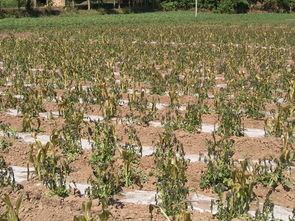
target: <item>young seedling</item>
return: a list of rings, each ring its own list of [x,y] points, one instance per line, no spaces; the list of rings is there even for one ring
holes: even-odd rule
[[[14,207],[13,205],[10,198],[8,194],[4,194],[3,198],[2,196],[2,201],[5,203],[6,207],[6,211],[2,214],[0,214],[0,221],[20,221],[19,215],[19,211],[20,207],[23,197],[22,195],[19,196]]]

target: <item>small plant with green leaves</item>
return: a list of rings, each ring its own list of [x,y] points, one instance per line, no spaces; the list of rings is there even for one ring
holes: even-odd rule
[[[83,128],[86,124],[84,120],[84,111],[83,107],[81,107],[77,109],[72,109],[72,111],[68,110],[66,115],[65,117],[65,121],[62,127],[59,131],[60,136],[64,139],[59,144],[63,152],[63,154],[67,156],[70,161],[72,160],[73,156],[78,155],[82,153],[82,145],[81,143]]]
[[[143,103],[142,101],[138,101],[138,103],[134,104],[134,101],[131,102],[132,104],[129,104],[130,102],[129,100],[128,106],[129,105],[131,113],[126,115],[126,117],[128,120],[128,121],[134,123],[132,124],[137,124],[141,125],[148,126],[150,121],[154,120],[156,117],[157,110],[156,105],[156,101],[154,98],[150,103],[146,100],[145,102],[143,98]],[[136,105],[136,107],[134,107],[132,106]]]
[[[277,106],[278,110],[277,112],[273,111],[272,112],[272,116],[266,118],[265,123],[265,130],[267,135],[272,135],[277,137],[281,137],[283,135],[284,127],[288,126],[289,125],[290,126],[295,123],[293,123],[292,117],[294,113],[294,107],[292,106],[284,106],[284,107],[280,104],[278,102]]]
[[[14,95],[13,91],[10,88],[7,93],[7,96],[4,103],[3,103],[5,108],[16,108],[18,104],[18,100]]]
[[[141,111],[142,111],[148,108],[148,103],[149,103],[144,91],[141,91],[139,95],[137,95],[137,90],[134,90],[132,94],[128,94],[128,106],[131,112],[132,110]]]
[[[0,122],[0,132],[1,130],[4,134],[4,137],[8,137],[12,136],[14,138],[18,137],[17,136],[17,131],[9,126],[8,124]]]
[[[161,122],[164,126],[165,128],[173,130],[177,130],[181,128],[182,128],[183,125],[182,120],[183,120],[180,112],[178,109],[172,109],[174,110],[170,110],[162,117]]]
[[[287,175],[287,170],[288,171],[290,167],[295,165],[295,161],[294,140],[295,142],[293,131],[293,126],[285,127],[283,133],[283,138],[282,136],[283,143],[280,156],[278,158],[270,159],[270,166],[267,166],[265,160],[256,165],[255,171],[258,175],[257,176],[258,181],[264,185],[271,188],[269,194],[275,190],[279,185],[282,185],[284,189],[288,190],[292,188],[292,183],[290,179]]]
[[[44,145],[37,139],[34,144],[31,145],[30,158],[30,162],[34,165],[35,171],[39,180],[43,182],[44,185],[48,187],[53,195],[57,195],[63,197],[68,196],[69,190],[67,187],[67,178],[70,172],[70,169],[67,161],[61,156],[56,153],[58,142],[58,135],[52,135],[50,142]]]
[[[256,178],[253,174],[248,171],[249,166],[249,162],[246,160],[241,162],[240,161],[240,165],[233,169],[231,173],[231,177],[228,181],[229,190],[226,194],[226,198],[224,201],[222,192],[219,193],[219,200],[217,200],[217,214],[214,215],[217,219],[222,220],[231,220],[241,216],[249,211],[251,202],[253,201],[254,189],[256,182]]]
[[[93,216],[92,213],[91,209],[92,205],[92,201],[91,200],[82,203],[82,210],[83,214],[75,216],[74,217],[73,221],[95,221],[97,216]],[[103,205],[102,204],[102,209],[99,213],[98,216],[100,221],[108,221],[110,216],[112,215],[110,211]]]
[[[11,146],[11,141],[10,143],[6,137],[0,137],[0,151],[1,149],[4,153],[8,153],[9,150],[8,149],[9,146]]]
[[[26,113],[27,114],[24,114],[23,118],[22,127],[23,127],[22,131],[25,132],[40,132],[41,120],[40,121],[39,117],[36,117]]]
[[[188,131],[189,132],[195,132],[195,131],[199,132],[201,131],[202,123],[202,111],[200,110],[200,106],[199,106],[195,104],[188,104],[187,107],[187,112],[186,112],[183,120],[182,127]]]
[[[264,102],[265,102],[263,98],[262,99],[259,93],[254,93],[249,96],[249,93],[246,99],[245,109],[247,110],[245,112],[246,116],[247,116],[254,119],[262,119],[265,115],[265,106]]]
[[[95,121],[93,128],[89,128],[89,135],[93,140],[92,151],[92,155],[90,159],[89,163],[92,169],[94,177],[90,177],[89,180],[90,186],[87,191],[89,196],[94,199],[98,198],[103,205],[108,205],[112,196],[116,193],[120,191],[120,183],[119,174],[115,166],[115,153],[118,147],[117,138],[115,135],[115,130],[114,126],[109,123],[105,122],[103,123]]]
[[[144,180],[144,176],[142,175],[140,171],[135,168],[134,167],[139,164],[140,157],[142,154],[142,146],[140,141],[136,133],[136,132],[135,128],[131,127],[124,132],[128,133],[128,141],[124,145],[120,145],[119,148],[120,157],[123,161],[122,172],[122,177],[124,178],[125,182],[125,186],[127,187],[134,183],[140,186],[142,185],[142,181]]]
[[[218,117],[218,134],[224,136],[243,136],[244,134],[244,128],[242,122],[242,118],[243,116],[240,104],[231,99],[228,100],[224,98],[226,98],[226,94],[224,93],[220,93],[217,97],[215,103],[216,113],[217,111]]]
[[[161,75],[159,74],[155,74],[153,80],[154,80],[152,84],[151,92],[152,94],[163,95],[165,93],[166,89],[165,81]]]
[[[234,153],[232,149],[233,149],[234,142],[231,138],[223,137],[219,140],[216,139],[215,133],[213,133],[213,140],[206,140],[206,144],[208,151],[209,161],[207,165],[207,171],[202,174],[200,184],[201,189],[205,189],[208,188],[213,187],[214,192],[220,193],[228,190],[229,186],[229,182],[232,176],[232,171],[234,167],[234,163],[232,157]]]
[[[29,114],[29,115],[37,118],[40,112],[45,112],[44,106],[43,103],[43,97],[41,93],[37,90],[33,89],[30,87],[24,87],[24,89],[22,92],[23,97],[22,102],[19,103],[19,109],[21,113],[25,114]]]
[[[166,130],[160,137],[160,141],[156,144],[155,163],[155,173],[157,177],[157,181],[156,184],[158,193],[156,199],[162,209],[167,216],[175,217],[183,211],[187,211],[187,204],[186,200],[188,193],[188,188],[186,187],[187,177],[186,179],[187,162],[184,157],[185,153],[182,145],[171,132]]]
[[[73,221],[93,221],[95,220],[92,214],[91,209],[92,205],[92,201],[87,201],[82,203],[82,210],[83,214],[74,216],[74,217]]]
[[[10,186],[15,187],[15,181],[13,169],[7,165],[5,161],[3,156],[0,156],[0,188],[7,187],[5,186]]]
[[[270,197],[267,197],[264,202],[263,205],[262,210],[259,209],[259,202],[257,206],[258,208],[255,213],[255,215],[254,217],[250,217],[249,219],[255,221],[275,221],[276,219],[274,217],[274,205],[269,198]]]
[[[57,94],[55,90],[54,91],[54,86],[51,84],[47,84],[45,85],[41,88],[42,96],[46,98],[48,99],[46,100],[53,101],[57,98]]]
[[[0,214],[0,221],[20,221],[19,214],[19,212],[21,204],[23,197],[22,195],[19,196],[16,201],[15,206],[13,206],[13,205],[10,198],[8,194],[4,194],[3,198],[2,196],[2,201],[4,202],[6,207],[6,211],[2,214]]]
[[[182,123],[182,127],[189,132],[200,132],[202,127],[202,115],[206,113],[208,113],[208,109],[207,105],[204,104],[204,100],[201,98],[197,98],[195,104],[188,104],[186,109],[187,111],[184,116]]]

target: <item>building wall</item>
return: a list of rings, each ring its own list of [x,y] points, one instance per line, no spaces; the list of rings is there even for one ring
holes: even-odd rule
[[[64,7],[65,5],[65,0],[52,0],[53,6],[56,7]]]

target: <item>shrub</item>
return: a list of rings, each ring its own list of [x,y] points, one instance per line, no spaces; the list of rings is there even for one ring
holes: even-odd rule
[[[178,7],[178,2],[176,1],[172,1],[174,2],[165,2],[161,3],[161,7],[162,7],[164,11],[173,11],[177,9]]]
[[[249,4],[247,0],[222,0],[219,5],[216,11],[216,12],[221,13],[246,13],[249,9]]]

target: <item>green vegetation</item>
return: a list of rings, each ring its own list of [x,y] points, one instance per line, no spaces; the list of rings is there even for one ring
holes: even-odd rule
[[[184,157],[185,155],[184,150],[182,145],[170,131],[166,131],[160,136],[160,140],[156,147],[155,159],[154,161],[156,165],[155,173],[157,177],[157,196],[156,201],[159,202],[159,210],[163,213],[165,217],[171,216],[175,218],[184,211],[187,211],[187,203],[186,203],[188,192],[188,188],[185,186],[187,181],[186,175],[185,173],[187,169],[187,162]],[[153,206],[149,209],[152,210]]]
[[[46,186],[51,190],[50,194],[57,195],[63,197],[68,196],[69,191],[67,187],[66,181],[70,170],[68,163],[64,158],[56,153],[57,146],[58,142],[57,139],[58,139],[56,135],[52,135],[50,143],[49,141],[46,145],[42,145],[40,141],[36,140],[36,142],[31,145],[30,160],[34,167],[38,178]]]
[[[84,155],[83,143],[87,145],[91,155],[87,161],[91,170],[88,181],[89,187],[86,192],[89,199],[98,199],[102,207],[100,219],[107,220],[116,196],[123,190],[141,188],[147,180],[145,173],[149,174],[153,187],[157,192],[156,205],[150,205],[150,212],[157,208],[169,220],[191,220],[188,203],[189,190],[198,188],[189,186],[191,181],[198,182],[202,190],[207,189],[218,195],[216,219],[227,220],[247,216],[251,207],[260,201],[264,203],[262,210],[257,207],[256,220],[264,220],[273,213],[272,194],[281,186],[280,191],[289,191],[292,187],[289,170],[295,161],[294,143],[295,121],[295,59],[294,16],[286,14],[252,14],[240,15],[202,14],[196,19],[191,11],[180,12],[121,15],[96,15],[41,18],[0,19],[0,26],[3,32],[28,32],[0,39],[1,109],[14,108],[21,112],[17,119],[22,119],[23,131],[32,132],[36,135],[51,120],[53,129],[49,128],[50,142],[44,145],[38,139],[31,145],[30,160],[34,167],[37,179],[49,188],[51,194],[65,197],[72,193],[68,190],[71,174],[71,163]],[[271,136],[277,143],[281,142],[281,148],[274,157],[269,153],[259,161],[243,160],[234,160],[235,140],[246,141],[247,131],[243,125],[248,122],[260,125],[259,137],[264,126],[266,136],[261,144]],[[206,144],[208,154],[207,163],[200,180],[196,180],[194,168],[189,162],[181,140],[186,142],[208,129],[208,121],[216,126],[216,130]],[[13,171],[0,156],[0,185],[4,187],[14,184]],[[138,134],[145,137],[145,133],[160,134],[159,140],[145,141],[156,145],[145,152],[154,151],[152,156],[143,156],[144,150]],[[90,201],[82,205],[83,215],[77,216],[74,220],[93,220]],[[4,124],[0,124],[4,138],[17,133]],[[45,120],[39,116],[48,109],[59,113]],[[263,197],[255,196],[255,189],[263,187],[268,193]],[[153,157],[154,163],[146,162],[145,170],[141,170],[143,157]],[[1,149],[8,148],[5,139],[1,144]],[[151,126],[159,127],[150,131]]]
[[[99,220],[95,218],[98,216],[100,221],[108,221],[109,217],[112,215],[108,209],[102,208],[102,211],[97,215],[92,215],[91,206],[92,208],[92,202],[91,200],[82,203],[82,210],[83,214],[75,216],[74,217],[73,221],[92,221]]]
[[[6,211],[2,214],[0,214],[0,220],[3,221],[20,221],[19,214],[20,207],[23,197],[22,195],[19,196],[16,201],[15,206],[13,206],[12,202],[8,194],[4,194],[3,198],[2,196],[2,201],[4,202],[6,207]]]
[[[14,8],[19,6],[17,5],[24,6],[25,6],[25,2],[27,1],[23,0],[1,0],[0,3],[0,9],[3,8]]]
[[[15,181],[13,169],[7,165],[5,161],[3,156],[0,156],[0,188],[2,188],[6,186],[10,186],[14,187],[15,185]]]
[[[295,23],[294,15],[290,14],[274,14],[270,13],[264,14],[239,14],[235,15],[221,14],[214,14],[202,13],[195,19],[193,11],[179,11],[177,12],[162,12],[138,14],[116,15],[106,15],[100,16],[96,14],[84,15],[75,15],[54,17],[26,18],[22,18],[18,19],[10,18],[0,20],[0,28],[1,32],[32,32],[41,30],[50,32],[62,28],[70,30],[78,28],[91,29],[95,28],[96,29],[101,26],[106,27],[113,26],[120,27],[124,26],[132,28],[140,27],[144,26],[148,27],[159,26],[183,26],[190,29],[197,29],[200,24],[235,25],[270,25],[281,26],[281,25],[294,27]],[[83,33],[79,32],[79,36],[83,37]]]

